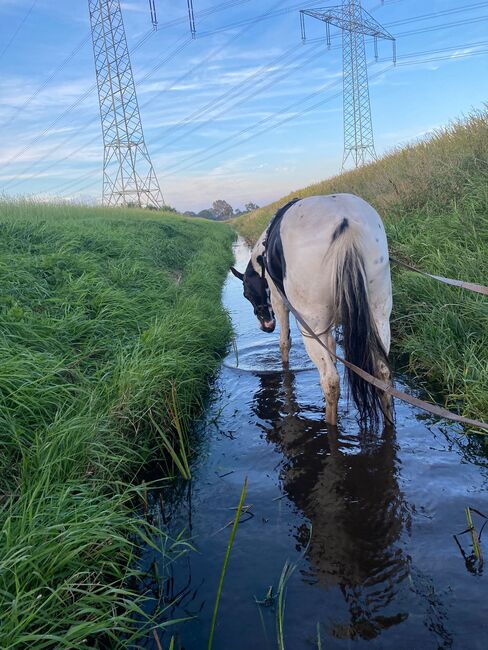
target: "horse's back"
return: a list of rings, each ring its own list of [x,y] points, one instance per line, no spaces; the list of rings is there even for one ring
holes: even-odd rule
[[[329,287],[330,266],[334,264],[334,253],[342,246],[355,246],[361,254],[368,283],[374,302],[386,300],[389,304],[391,291],[388,248],[384,226],[380,217],[374,208],[361,198],[351,194],[332,194],[334,195],[308,197],[297,202],[288,209],[281,222],[280,233],[289,281],[293,277],[293,284],[300,287],[300,293],[305,294],[311,299]]]
[[[360,232],[363,237],[374,242],[378,239],[386,241],[383,225],[380,217],[374,208],[361,198],[351,194],[332,194],[334,195],[316,196],[308,197],[297,202],[288,209],[282,221],[281,230],[282,239],[292,238],[296,246],[303,245],[308,247],[312,245],[323,246],[339,236],[337,229],[342,229],[343,233],[348,226]]]

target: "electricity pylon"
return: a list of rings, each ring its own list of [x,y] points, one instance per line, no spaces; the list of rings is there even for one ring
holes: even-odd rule
[[[351,158],[356,168],[376,158],[371,112],[367,64],[366,60],[365,35],[373,37],[376,60],[378,56],[378,38],[393,41],[393,58],[396,63],[396,39],[374,19],[361,5],[361,0],[343,0],[341,6],[301,10],[300,15],[302,40],[306,40],[305,27],[305,14],[326,23],[327,46],[331,48],[330,25],[335,26],[342,30],[343,70],[344,147],[342,167],[343,171]]]
[[[194,11],[193,4],[193,0],[187,0],[188,13],[190,26],[190,31],[193,39],[197,38],[196,37],[196,29]]]
[[[103,178],[103,204],[107,206],[131,206],[161,208],[165,202],[145,142],[120,5],[120,0],[89,0],[89,8],[104,147]],[[152,14],[153,24],[156,16]]]

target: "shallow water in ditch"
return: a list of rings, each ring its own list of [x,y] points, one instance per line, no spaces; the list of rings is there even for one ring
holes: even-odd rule
[[[277,648],[276,607],[258,605],[272,584],[275,589],[286,561],[297,565],[287,584],[284,632],[286,650],[359,648],[433,650],[441,648],[484,649],[488,648],[488,611],[486,578],[469,556],[472,551],[469,534],[458,538],[468,557],[464,558],[452,535],[466,529],[465,506],[470,506],[488,514],[488,465],[456,427],[441,423],[398,401],[396,432],[379,435],[360,434],[352,407],[341,401],[338,431],[328,430],[323,419],[323,400],[316,371],[308,359],[296,330],[289,374],[282,372],[276,334],[261,334],[238,281],[230,275],[224,289],[224,302],[235,323],[238,355],[231,351],[224,363],[215,388],[215,397],[202,428],[201,450],[192,468],[193,480],[172,499],[166,499],[163,514],[174,534],[185,528],[197,549],[171,566],[172,579],[166,583],[167,597],[178,595],[178,606],[169,608],[164,617],[196,617],[172,629],[185,650],[206,649],[218,581],[230,531],[226,525],[232,520],[245,477],[249,482],[246,504],[251,506],[239,526],[224,585],[213,646],[214,650],[265,650]],[[243,244],[236,247],[237,267],[244,269],[250,252]],[[146,548],[142,564],[150,567],[153,553]],[[144,647],[158,649],[155,639],[150,635]],[[485,520],[475,514],[475,524],[479,530]],[[161,634],[161,642],[166,649],[170,636]],[[319,628],[322,646],[316,640]]]

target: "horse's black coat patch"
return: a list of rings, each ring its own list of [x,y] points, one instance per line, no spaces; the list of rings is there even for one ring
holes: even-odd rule
[[[265,251],[265,259],[266,269],[275,284],[284,294],[284,279],[286,275],[286,262],[284,255],[280,229],[281,223],[287,210],[301,199],[295,198],[278,210],[269,225],[264,243]]]
[[[263,280],[259,274],[255,270],[250,260],[246,269],[244,276],[245,279],[244,284],[244,295],[255,307],[261,305],[263,301],[263,297],[264,293],[262,284]]]
[[[348,227],[349,223],[347,218],[343,218],[342,222],[339,225],[335,230],[332,236],[332,243],[334,243],[339,236],[341,236]]]
[[[263,270],[261,274],[257,273],[251,261],[249,262],[245,272],[243,280],[244,294],[245,298],[251,302],[255,314],[264,328],[264,323],[274,320],[274,315],[271,308],[268,297],[268,284],[264,275],[264,260],[260,255],[257,260]],[[265,331],[273,331],[268,329]]]

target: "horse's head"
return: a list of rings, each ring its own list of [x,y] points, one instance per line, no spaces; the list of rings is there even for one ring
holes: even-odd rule
[[[252,304],[255,314],[258,319],[261,328],[264,332],[271,333],[275,330],[276,323],[271,304],[270,293],[264,270],[264,262],[262,256],[258,256],[256,260],[261,269],[261,273],[256,272],[251,259],[243,275],[232,266],[230,271],[239,279],[243,282],[244,292],[244,297]]]

